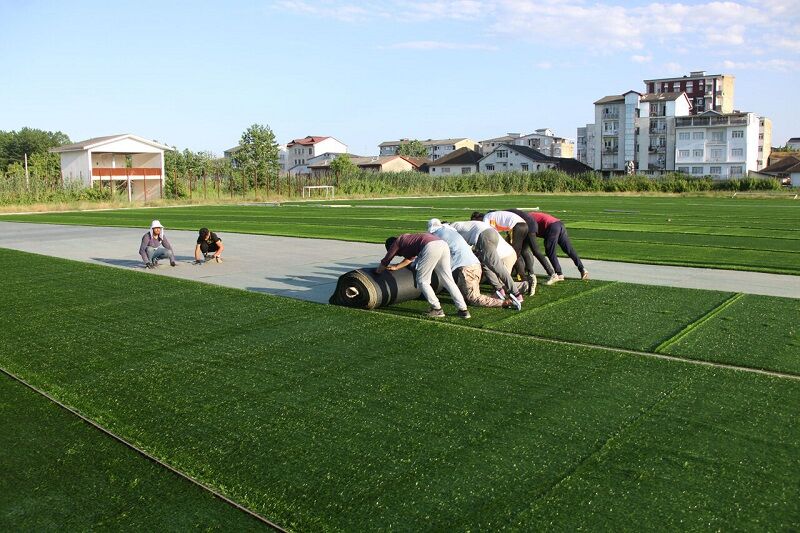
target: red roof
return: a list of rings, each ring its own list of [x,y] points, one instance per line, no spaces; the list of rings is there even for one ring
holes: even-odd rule
[[[310,146],[329,138],[328,136],[308,136],[301,139],[295,139],[288,143],[286,147],[290,147],[295,145],[299,145]]]

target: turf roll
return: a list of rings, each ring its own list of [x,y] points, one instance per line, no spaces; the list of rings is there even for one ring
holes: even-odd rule
[[[339,277],[336,289],[329,300],[331,304],[357,308],[370,309],[407,301],[420,297],[421,293],[415,282],[415,271],[409,268],[405,268],[394,271],[385,271],[378,275],[375,268],[364,268],[348,272]],[[431,283],[434,290],[438,290],[438,279],[434,272]]]

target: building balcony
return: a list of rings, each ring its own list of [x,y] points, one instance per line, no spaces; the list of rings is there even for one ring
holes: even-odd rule
[[[649,128],[649,132],[650,134],[659,135],[666,135],[667,129],[666,131],[666,127],[660,126],[652,126],[652,124]]]
[[[649,117],[665,117],[666,115],[665,109],[653,109],[651,108],[649,112]]]
[[[619,130],[606,130],[608,131],[603,131],[603,136],[615,137],[619,135]]]
[[[133,168],[94,167],[92,171],[92,176],[98,178],[104,178],[127,179],[128,177],[138,179],[146,177],[162,177],[162,168],[142,168],[144,167]]]
[[[601,153],[604,155],[617,155],[619,152],[618,147],[614,147],[612,148],[603,148]]]
[[[613,111],[604,111],[602,114],[602,118],[605,119],[618,118],[619,116],[619,112],[620,111],[617,110]]]

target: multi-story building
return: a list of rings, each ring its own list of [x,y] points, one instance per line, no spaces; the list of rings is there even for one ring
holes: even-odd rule
[[[514,144],[516,140],[523,136],[519,133],[507,133],[507,135],[499,137],[483,140],[479,142],[479,152],[485,155],[491,153],[496,148],[502,144]]]
[[[453,138],[449,139],[431,139],[420,141],[428,151],[428,158],[434,161],[439,158],[461,148],[467,148],[474,150],[478,150],[478,143],[471,139],[467,138]],[[379,144],[380,156],[397,155],[401,145],[410,141],[410,139],[402,139],[395,141],[387,141]]]
[[[308,136],[301,139],[295,139],[287,144],[287,157],[288,173],[291,175],[306,174],[310,174],[311,172],[308,166],[309,160],[319,155],[326,154],[330,154],[347,153],[347,146],[336,139],[328,136]]]
[[[786,145],[789,151],[800,151],[800,137],[793,137],[788,140]]]
[[[561,158],[549,156],[527,146],[511,144],[501,144],[488,154],[482,157],[477,163],[478,171],[482,173],[507,172],[534,172],[548,170],[560,170],[569,174],[579,174],[593,170],[588,166],[572,158]]]
[[[637,140],[638,149],[637,170],[642,173],[649,174],[659,174],[675,168],[675,117],[686,116],[690,114],[691,106],[685,93],[680,93],[665,93],[645,94],[640,98],[639,119],[639,134]]]
[[[595,102],[595,114],[593,150],[594,154],[593,161],[585,163],[594,169],[609,173],[616,172],[632,172],[636,167],[636,132],[639,125],[639,102],[642,95],[635,91],[629,91],[621,95],[613,95],[607,96]],[[589,148],[587,144],[587,153]]]
[[[595,139],[596,133],[595,124],[588,124],[584,127],[577,128],[576,154],[575,159],[588,166],[593,166],[595,159]]]
[[[505,136],[485,140],[480,142],[481,152],[485,154],[489,153],[501,144],[511,144],[530,147],[546,155],[553,157],[575,157],[575,143],[571,140],[561,137],[556,136],[549,128],[540,128],[531,133],[526,135],[522,135],[518,133],[509,133]]]
[[[759,117],[759,133],[758,150],[757,169],[760,170],[768,165],[769,159],[772,149],[771,145],[772,139],[772,120],[766,117]]]
[[[750,171],[758,171],[758,155],[760,120],[754,113],[738,112],[723,114],[712,110],[695,116],[677,117],[675,121],[676,139],[676,171],[698,176],[708,175],[716,179],[744,178]]]
[[[691,114],[695,115],[711,110],[726,113],[732,112],[734,104],[734,89],[735,79],[733,75],[719,74],[710,75],[703,71],[694,71],[687,75],[680,77],[654,79],[644,80],[647,93],[674,93],[685,92],[692,106]]]

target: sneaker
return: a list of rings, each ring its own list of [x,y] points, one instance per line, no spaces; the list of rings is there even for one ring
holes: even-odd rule
[[[563,276],[558,276],[560,275],[553,273],[546,283],[546,285],[550,286],[558,282],[563,280]]]
[[[459,310],[457,314],[458,317],[463,319],[467,319],[471,318],[471,316],[468,310],[464,309],[465,310]],[[441,316],[444,316],[443,312]]]
[[[434,318],[438,318],[445,317],[445,315],[442,309],[440,308],[432,308],[427,312],[426,316],[429,317]]]
[[[564,275],[563,274],[559,274],[558,276],[558,280],[560,281],[564,281],[565,279]]]
[[[176,267],[177,265],[176,261],[172,260],[170,262],[170,266],[172,267]]]
[[[522,307],[522,302],[514,295],[510,295],[509,299],[510,299],[511,304],[517,311],[521,311]]]
[[[153,268],[158,266],[158,260],[155,260],[151,261],[151,264]]]
[[[528,291],[528,295],[531,296],[535,295],[537,284],[537,278],[533,275],[529,275],[528,278],[528,285],[529,283]]]
[[[581,280],[589,280],[589,274],[585,269],[581,275]]]
[[[503,288],[500,289],[496,290],[495,293],[499,299],[505,300],[506,298],[506,294]]]
[[[147,262],[144,264],[144,268],[147,269],[152,269],[153,267],[153,266],[152,262]]]
[[[517,299],[520,303],[524,302],[524,298],[521,292],[516,292],[518,293],[512,294],[513,298]]]

